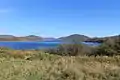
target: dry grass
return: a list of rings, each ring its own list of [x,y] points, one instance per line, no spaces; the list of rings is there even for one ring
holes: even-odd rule
[[[0,80],[120,80],[120,56],[108,57],[89,57],[85,56],[81,57],[77,56],[77,57],[64,57],[56,55],[52,55],[50,54],[37,51],[13,51],[12,49],[11,53],[9,50],[8,52],[12,54],[22,54],[23,58],[16,57],[18,58],[12,57],[0,57]],[[26,57],[30,58],[31,59],[26,59]]]

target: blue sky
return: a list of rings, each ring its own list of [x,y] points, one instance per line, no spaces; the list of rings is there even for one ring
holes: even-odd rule
[[[82,34],[87,35],[92,37],[99,36],[106,36],[120,34],[120,0],[0,0],[0,34],[8,34],[12,35],[21,36],[32,35],[30,34],[48,37],[57,37],[64,36],[72,34]]]

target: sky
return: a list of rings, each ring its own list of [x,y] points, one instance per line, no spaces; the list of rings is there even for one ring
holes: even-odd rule
[[[73,34],[79,34],[86,35],[92,37],[99,37],[115,35],[120,34],[120,0],[0,0],[0,34],[6,34],[18,36],[35,35],[47,37],[56,37],[65,36]]]

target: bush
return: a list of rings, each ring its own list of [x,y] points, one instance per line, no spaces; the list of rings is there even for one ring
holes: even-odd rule
[[[102,45],[97,48],[96,48],[95,52],[92,53],[92,55],[97,56],[112,56],[117,54],[117,52],[111,47],[105,44],[102,44]]]
[[[73,56],[82,55],[80,56],[85,55],[89,55],[87,54],[91,53],[91,48],[87,46],[80,44],[65,44],[61,45],[54,49],[49,49],[47,52],[51,54],[57,54],[63,56]]]
[[[110,56],[119,55],[120,51],[120,37],[118,37],[113,39],[109,38],[103,43],[103,44],[96,48],[95,52],[91,54],[96,56],[98,56],[96,55],[101,56]]]

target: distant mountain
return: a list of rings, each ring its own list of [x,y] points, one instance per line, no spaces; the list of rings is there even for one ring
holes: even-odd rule
[[[43,40],[41,37],[33,35],[26,36],[24,37],[18,37],[11,35],[0,35],[0,41],[39,41]]]
[[[49,38],[43,38],[43,41],[53,41],[58,40],[56,38],[52,38],[48,37]]]
[[[55,38],[48,38],[50,37],[46,38],[34,35],[25,36],[21,37],[17,37],[12,35],[0,35],[0,41],[52,41],[50,42],[55,41],[66,41],[69,42],[67,41],[72,42],[78,42],[82,41],[91,42],[101,42],[99,43],[107,41],[109,39],[114,39],[118,38],[119,35],[114,36],[102,37],[91,38],[87,36],[84,35],[74,34],[69,36],[63,37],[61,37],[57,39]]]
[[[116,36],[112,36],[102,37],[101,38],[99,37],[91,38],[85,41],[86,42],[98,42],[102,43],[110,39],[115,39],[119,38],[119,35],[114,35]]]
[[[67,41],[74,42],[72,41],[78,42],[85,41],[89,39],[89,37],[84,35],[74,34],[69,36],[58,38],[63,41]]]
[[[10,35],[0,35],[0,38],[14,38],[16,36]]]
[[[101,43],[105,41],[106,39],[107,38],[102,38],[94,37],[96,38],[91,38],[86,40],[85,42],[97,42]]]
[[[18,37],[11,35],[0,35],[0,41],[78,41],[76,42],[81,41],[85,41],[89,39],[89,37],[82,35],[76,34],[74,34],[69,36],[58,38],[59,39],[53,38],[46,38],[34,35],[31,35],[22,37]]]
[[[30,35],[22,38],[26,38],[27,40],[34,41],[39,41],[43,40],[43,38],[39,36],[34,35]]]

